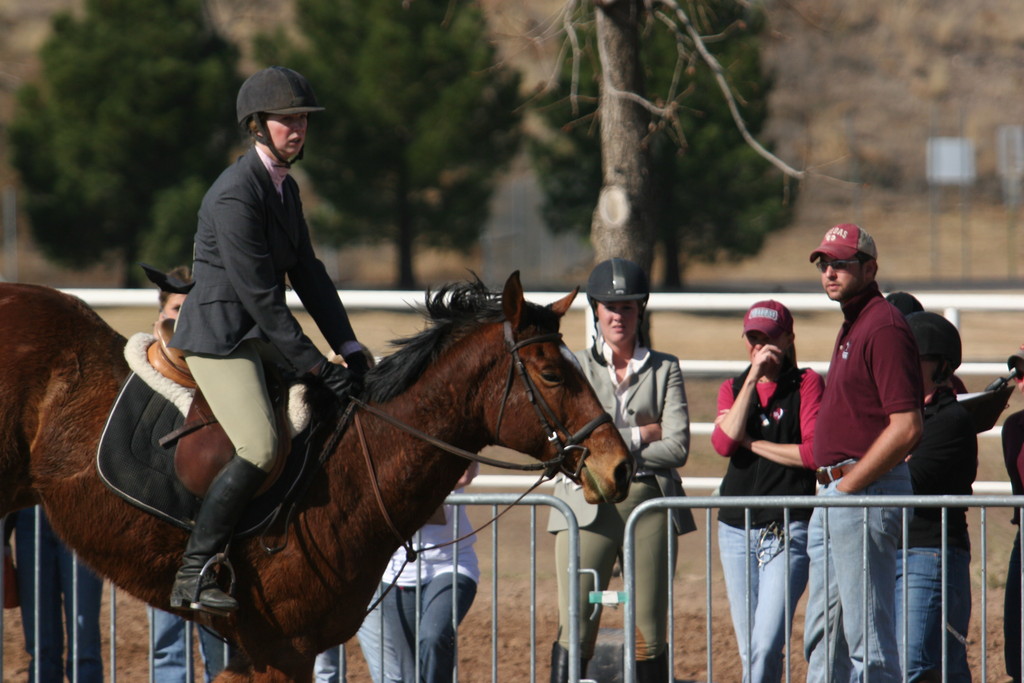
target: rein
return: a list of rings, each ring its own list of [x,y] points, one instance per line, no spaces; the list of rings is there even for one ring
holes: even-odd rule
[[[394,580],[390,583],[383,593],[374,600],[366,610],[364,617],[372,612],[392,589],[396,585],[398,577],[409,563],[415,561],[420,551],[440,548],[455,544],[485,529],[495,522],[551,476],[546,473],[542,474],[536,481],[513,502],[480,526],[452,540],[422,548],[418,551],[413,547],[412,538],[404,539],[386,509],[380,491],[376,473],[358,413],[354,413],[354,421],[367,467],[371,475],[372,488],[379,508],[392,532],[406,552],[406,557]],[[404,429],[408,428],[414,432],[419,432],[383,413],[373,412],[385,418],[388,422]],[[440,441],[445,449],[457,455],[462,455],[458,451],[472,455],[476,455]],[[362,401],[357,402],[364,407],[368,407]],[[499,462],[487,459],[483,461]]]
[[[529,471],[546,470],[550,469],[552,465],[551,461],[524,463],[517,463],[492,458],[460,448],[430,435],[395,418],[382,410],[359,399],[354,397],[349,400],[361,409],[383,420],[393,426],[421,440],[447,452],[466,459],[506,469]],[[562,463],[560,458],[556,464]]]
[[[562,342],[562,333],[549,333],[518,341],[514,339],[510,322],[504,321],[504,334],[506,345],[511,357],[500,409],[494,433],[498,438],[505,409],[516,375],[522,379],[528,400],[533,407],[549,442],[557,445],[558,451],[555,457],[547,461],[521,464],[489,458],[445,442],[403,422],[358,398],[352,397],[350,403],[421,440],[458,457],[506,469],[544,471],[537,480],[513,502],[478,528],[446,543],[432,545],[429,549],[444,547],[461,541],[491,525],[546,480],[552,478],[559,469],[577,483],[590,450],[580,444],[600,426],[613,420],[606,411],[590,421],[574,434],[568,430],[543,398],[529,374],[519,353],[520,348],[537,343]],[[407,552],[400,574],[408,564],[416,559],[418,552],[413,548],[412,539],[405,539],[388,513],[379,489],[376,472],[357,411],[354,421],[379,509],[395,537]],[[366,614],[371,613],[396,584],[394,580],[387,588],[366,610]],[[571,451],[578,451],[579,455],[575,470],[565,468],[566,458]]]
[[[600,425],[613,422],[611,417],[606,411],[590,421],[575,433],[571,433],[558,418],[538,390],[519,354],[519,349],[532,344],[548,342],[562,342],[561,332],[541,335],[516,342],[512,336],[511,324],[507,320],[504,324],[505,340],[511,359],[496,426],[494,432],[499,436],[505,410],[516,375],[523,381],[528,400],[534,409],[549,441],[558,447],[558,453],[551,460],[519,463],[491,458],[450,444],[399,420],[382,410],[355,397],[350,398],[351,403],[407,433],[444,451],[466,459],[506,469],[529,471],[545,470],[545,478],[552,478],[558,468],[577,483],[590,449],[581,445]],[[564,468],[566,458],[573,451],[580,451],[575,470]]]

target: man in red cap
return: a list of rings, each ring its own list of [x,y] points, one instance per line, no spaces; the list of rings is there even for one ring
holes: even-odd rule
[[[818,417],[814,453],[821,496],[866,495],[911,495],[913,490],[905,459],[922,435],[923,386],[915,340],[901,312],[882,297],[877,284],[877,249],[871,236],[856,224],[841,224],[830,228],[810,258],[821,274],[822,286],[829,298],[840,303],[845,319],[836,341]],[[809,580],[804,642],[808,665],[807,681],[825,681],[829,670],[833,681],[868,680],[876,683],[901,681],[895,613],[896,554],[902,538],[901,510],[894,507],[872,507],[865,516],[863,509],[838,507],[814,509],[808,529]]]

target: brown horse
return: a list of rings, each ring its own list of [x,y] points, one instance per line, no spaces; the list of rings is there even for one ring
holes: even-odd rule
[[[94,569],[131,594],[157,607],[164,607],[187,534],[126,503],[103,485],[94,466],[97,445],[108,411],[128,371],[122,354],[125,341],[80,300],[47,287],[0,283],[0,514],[42,503],[56,532]],[[397,419],[451,445],[473,452],[496,442],[546,461],[565,453],[564,468],[578,473],[589,502],[620,501],[626,494],[633,467],[627,449],[614,426],[599,419],[604,410],[584,377],[564,351],[557,328],[577,291],[544,308],[525,301],[517,272],[507,280],[500,299],[477,282],[453,284],[426,298],[429,323],[423,332],[395,343],[401,348],[381,361],[367,377],[366,401]],[[380,509],[357,430],[349,427],[296,509],[281,553],[268,555],[257,538],[233,543],[230,554],[237,576],[238,614],[228,619],[213,619],[213,626],[240,646],[249,661],[233,661],[217,682],[310,680],[315,655],[354,636],[389,557],[400,544]],[[399,532],[407,538],[428,519],[466,468],[467,461],[405,432],[375,414],[359,412],[384,505]]]

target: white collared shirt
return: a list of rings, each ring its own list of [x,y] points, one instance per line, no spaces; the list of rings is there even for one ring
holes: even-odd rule
[[[611,384],[614,388],[615,404],[615,411],[612,416],[616,427],[620,429],[630,428],[630,441],[628,445],[631,451],[636,452],[641,448],[640,430],[638,426],[630,427],[625,410],[625,396],[628,390],[632,386],[634,377],[648,361],[650,356],[650,351],[647,347],[636,345],[632,358],[628,361],[622,381],[618,381],[613,361],[613,352],[610,346],[601,342],[601,352],[606,361],[606,366]]]
[[[283,183],[289,172],[289,168],[279,163],[263,150],[258,143],[255,148],[260,158],[268,172],[279,197],[283,200]]]

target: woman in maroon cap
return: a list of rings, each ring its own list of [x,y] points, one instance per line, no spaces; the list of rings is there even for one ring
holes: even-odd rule
[[[730,459],[719,493],[724,496],[815,495],[813,451],[814,430],[824,384],[822,378],[812,370],[797,368],[792,315],[784,305],[772,299],[755,303],[744,316],[743,335],[751,365],[736,377],[722,383],[718,397],[718,412],[711,442],[717,453]],[[783,508],[721,508],[719,514],[719,548],[734,627],[743,663],[745,683],[780,681],[784,650],[795,607],[805,588],[808,574],[807,525],[811,512],[810,508],[790,508],[788,523]]]

